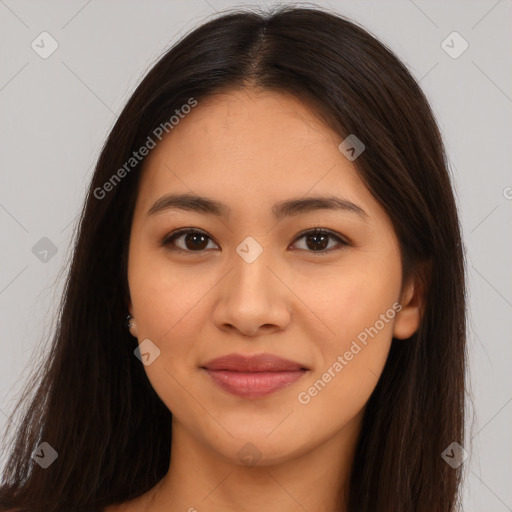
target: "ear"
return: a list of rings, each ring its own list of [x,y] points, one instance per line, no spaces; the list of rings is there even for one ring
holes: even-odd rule
[[[419,271],[412,274],[403,287],[400,295],[399,302],[403,308],[396,314],[393,330],[393,337],[400,339],[408,339],[417,331],[420,325],[424,310],[425,304],[426,283],[428,282],[429,268],[427,265],[422,265]]]
[[[125,301],[125,303],[126,307],[129,313],[132,317],[132,324],[133,324],[129,329],[130,332],[132,336],[137,338],[137,327],[135,319],[133,313],[133,308],[130,297],[129,299],[128,297]]]

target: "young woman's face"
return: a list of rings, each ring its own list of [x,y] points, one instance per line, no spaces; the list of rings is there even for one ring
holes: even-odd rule
[[[413,283],[401,289],[402,270],[398,243],[389,217],[360,180],[353,164],[338,147],[343,141],[294,96],[245,90],[219,95],[200,102],[147,157],[134,213],[129,250],[128,276],[132,313],[147,375],[157,394],[173,414],[173,424],[210,451],[241,465],[250,460],[265,465],[299,456],[335,438],[354,439],[366,403],[383,369],[393,336],[406,339],[418,328],[419,316]],[[237,366],[237,361],[209,364],[213,359],[234,354],[248,357],[265,354],[258,366]],[[197,200],[165,203],[162,199],[171,194],[198,196],[215,204],[211,207]],[[297,364],[282,367],[268,356],[276,356]]]

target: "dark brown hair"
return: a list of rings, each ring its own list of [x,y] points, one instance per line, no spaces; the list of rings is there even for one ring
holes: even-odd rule
[[[324,9],[284,6],[266,12],[248,10],[224,12],[195,29],[167,51],[140,83],[116,122],[101,152],[83,208],[52,346],[31,387],[21,398],[17,410],[25,405],[21,421],[10,424],[18,429],[12,440],[0,490],[0,505],[26,512],[88,512],[141,495],[155,485],[168,471],[171,437],[171,414],[150,385],[140,361],[132,354],[138,343],[126,329],[127,299],[127,248],[142,162],[100,200],[94,193],[143,145],[152,131],[192,97],[199,101],[219,92],[246,86],[291,93],[305,102],[338,133],[341,140],[354,133],[367,147],[354,163],[363,182],[389,215],[400,244],[405,278],[424,269],[425,308],[419,330],[407,341],[394,339],[385,368],[367,405],[351,475],[348,511],[353,512],[453,512],[458,505],[461,469],[452,469],[440,455],[453,440],[463,445],[466,348],[466,290],[460,229],[443,142],[427,100],[408,70],[386,46],[352,21]],[[43,440],[58,450],[58,460],[45,470],[35,464],[30,455]]]

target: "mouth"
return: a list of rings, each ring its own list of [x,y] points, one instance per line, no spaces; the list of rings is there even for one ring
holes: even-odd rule
[[[302,364],[269,354],[264,354],[249,356],[238,354],[231,354],[212,360],[201,367],[211,378],[215,384],[224,390],[234,395],[246,398],[258,398],[263,397],[289,386],[294,383],[310,370]]]

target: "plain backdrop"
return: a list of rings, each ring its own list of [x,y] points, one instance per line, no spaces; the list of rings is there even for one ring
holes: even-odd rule
[[[107,134],[131,93],[152,64],[172,43],[216,11],[249,3],[215,0],[157,1],[28,1],[0,0],[0,308],[2,356],[0,360],[0,429],[4,428],[16,397],[35,363],[35,352],[42,337],[50,331],[68,262],[70,241],[96,159]],[[467,251],[470,317],[469,338],[471,385],[470,415],[475,415],[468,429],[464,511],[469,512],[512,512],[512,338],[512,239],[511,235],[512,193],[512,57],[512,1],[471,1],[333,1],[315,4],[331,8],[361,24],[390,47],[405,63],[424,89],[434,111],[446,143]],[[40,55],[51,50],[58,45],[50,56]],[[50,251],[41,256],[41,246]]]

